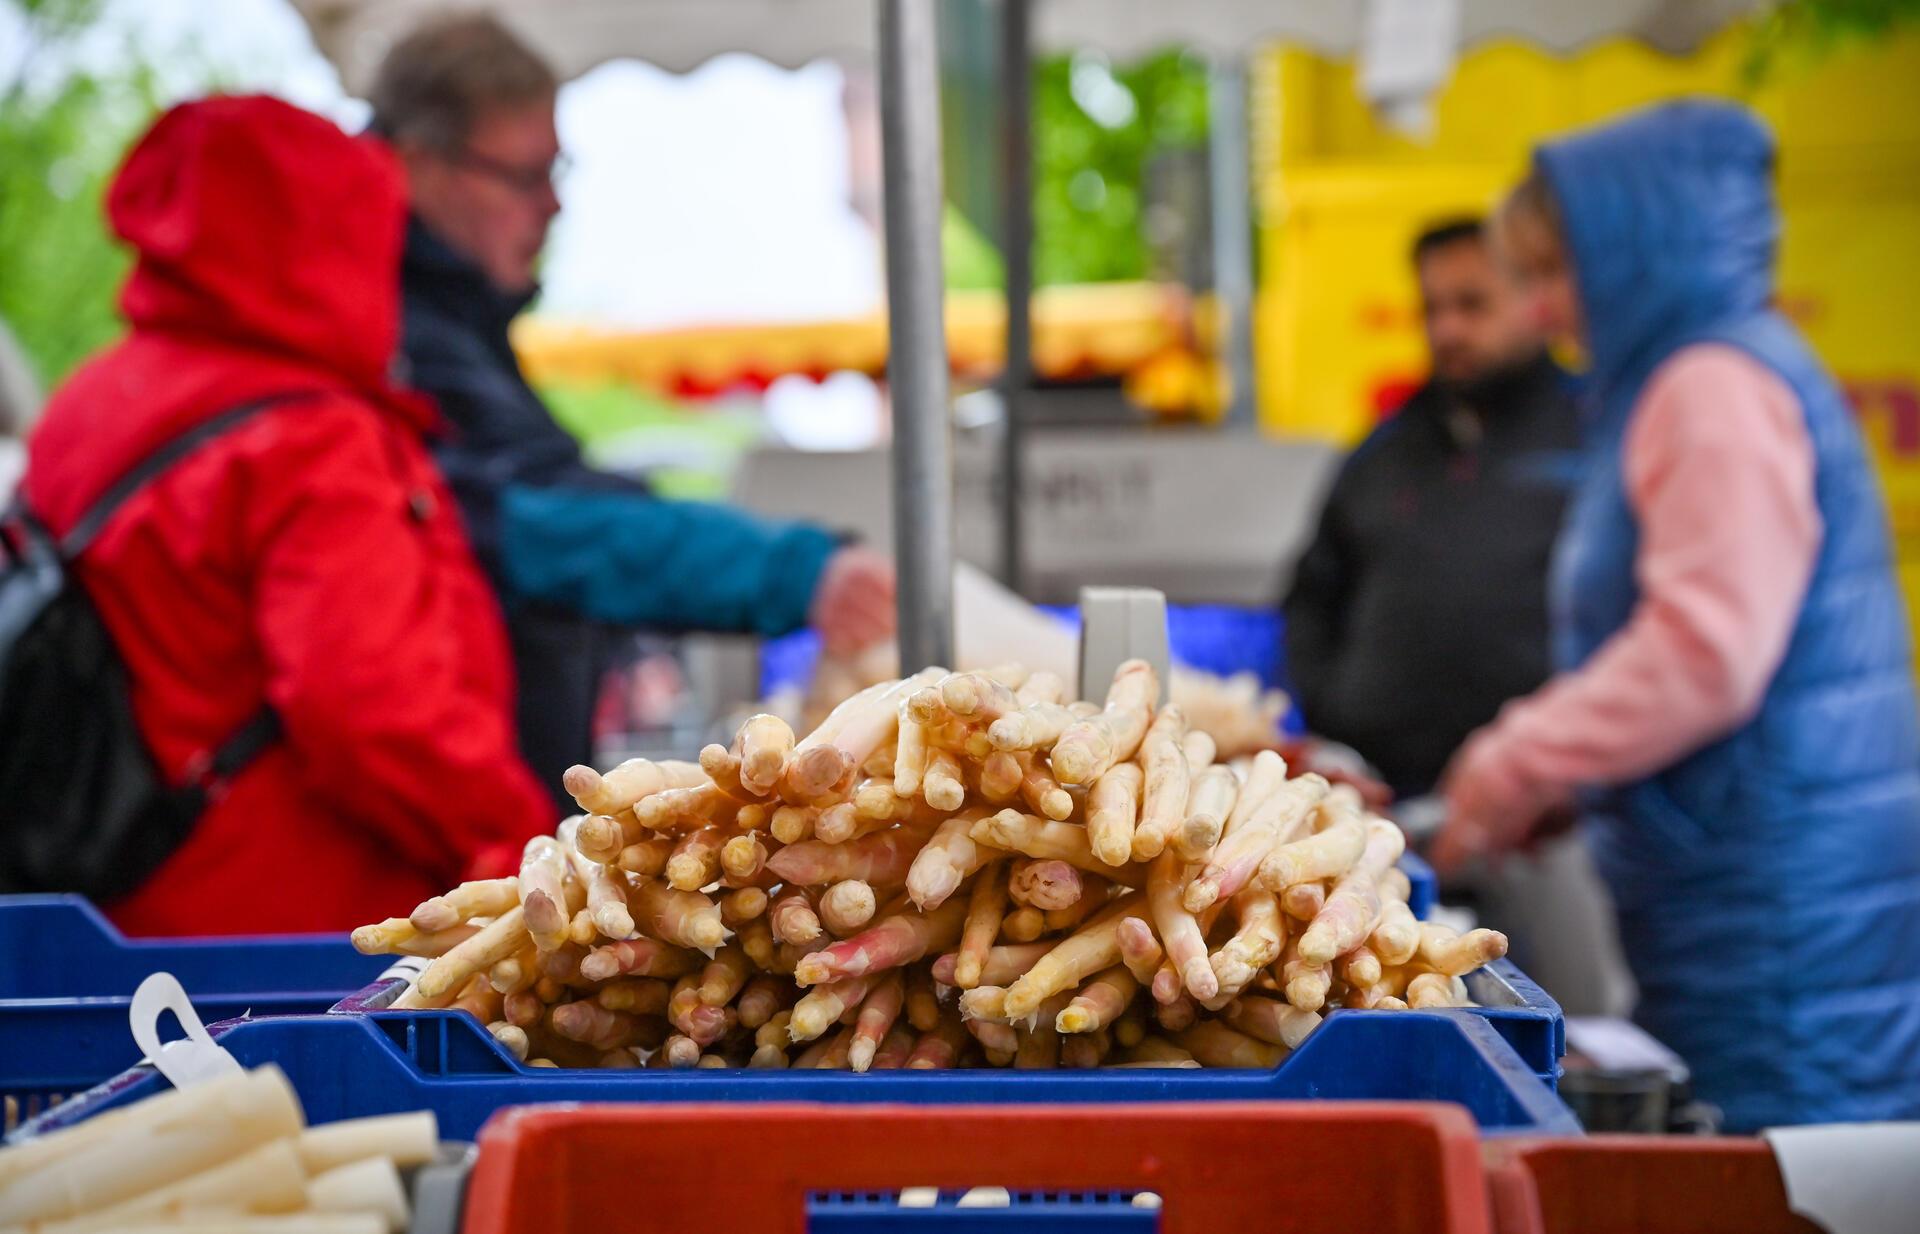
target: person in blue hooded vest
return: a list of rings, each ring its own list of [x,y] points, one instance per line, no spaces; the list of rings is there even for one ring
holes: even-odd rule
[[[1778,226],[1770,135],[1748,112],[1724,104],[1682,101],[1544,146],[1498,219],[1497,239],[1547,327],[1578,338],[1590,360],[1585,473],[1558,542],[1551,589],[1558,675],[1467,741],[1443,780],[1450,816],[1434,850],[1441,866],[1525,844],[1552,810],[1579,800],[1596,859],[1618,903],[1622,943],[1641,990],[1636,1019],[1689,1062],[1698,1094],[1722,1107],[1727,1127],[1920,1117],[1920,744],[1907,616],[1892,562],[1885,512],[1854,421],[1834,381],[1772,303]]]
[[[412,212],[401,269],[409,384],[433,396],[446,422],[435,453],[465,516],[477,554],[504,601],[518,679],[517,729],[522,752],[563,809],[574,808],[560,786],[564,769],[592,756],[592,718],[602,676],[631,628],[748,632],[773,637],[812,624],[830,650],[843,655],[893,635],[894,584],[892,562],[819,526],[760,518],[719,504],[657,499],[640,481],[595,470],[525,379],[509,340],[509,325],[537,294],[537,263],[559,204],[553,179],[562,159],[555,121],[557,78],[543,61],[490,13],[454,13],[431,18],[389,50],[372,86],[373,131],[393,145],[408,173]]]

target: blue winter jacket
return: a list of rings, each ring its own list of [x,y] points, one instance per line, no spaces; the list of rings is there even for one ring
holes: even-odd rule
[[[601,672],[614,657],[619,628],[690,629],[780,635],[804,625],[816,580],[838,541],[831,533],[805,524],[770,522],[718,504],[656,500],[642,484],[592,469],[525,380],[508,340],[508,326],[531,298],[498,292],[478,269],[415,220],[410,225],[403,266],[404,342],[412,385],[434,396],[450,427],[437,456],[465,513],[475,548],[504,600],[518,675],[520,743],[534,769],[557,795],[563,769],[591,757],[591,723]]]
[[[1711,341],[1738,346],[1784,379],[1802,404],[1816,459],[1815,491],[1824,533],[1811,584],[1784,658],[1751,721],[1664,771],[1596,800],[1589,827],[1601,868],[1618,902],[1624,945],[1641,989],[1640,1020],[1691,1064],[1700,1095],[1722,1106],[1732,1130],[1795,1122],[1920,1117],[1920,749],[1906,615],[1892,565],[1883,507],[1855,425],[1839,391],[1797,333],[1771,307],[1778,218],[1772,195],[1773,146],[1764,129],[1743,110],[1692,101],[1662,107],[1543,148],[1535,156],[1559,203],[1589,335],[1593,399],[1587,423],[1593,459],[1562,534],[1553,579],[1557,652],[1564,668],[1577,666],[1626,623],[1638,599],[1634,569],[1638,531],[1622,482],[1621,443],[1648,375],[1680,348]]]

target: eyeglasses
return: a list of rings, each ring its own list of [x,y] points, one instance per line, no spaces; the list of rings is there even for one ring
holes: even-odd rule
[[[466,150],[460,150],[447,155],[449,161],[491,177],[522,194],[530,196],[541,193],[558,184],[571,170],[572,162],[564,152],[560,154],[544,167],[517,166]]]

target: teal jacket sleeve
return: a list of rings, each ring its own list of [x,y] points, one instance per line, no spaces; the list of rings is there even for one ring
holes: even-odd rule
[[[502,492],[498,514],[500,565],[510,591],[518,597],[556,604],[608,623],[668,629],[755,633],[773,638],[804,626],[818,577],[841,541],[831,533],[808,524],[776,522],[713,503],[662,500],[636,492],[510,485]]]

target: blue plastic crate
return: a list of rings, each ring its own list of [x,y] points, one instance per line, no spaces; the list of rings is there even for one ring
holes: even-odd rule
[[[1436,873],[1428,862],[1410,850],[1402,855],[1398,863],[1400,869],[1407,875],[1410,885],[1408,904],[1410,911],[1418,920],[1427,920],[1438,898],[1438,881]]]
[[[1545,1086],[1556,1091],[1566,1047],[1563,1013],[1557,1002],[1510,961],[1501,959],[1464,978],[1476,1007],[1419,1013],[1476,1018],[1489,1024]],[[397,993],[397,986],[383,981],[343,1001],[333,1010],[343,1014],[368,1014],[387,1022],[393,1014],[382,1010]],[[485,1043],[490,1052],[497,1049],[489,1037]],[[1410,1012],[1366,1013],[1399,1016]],[[1351,1013],[1341,1011],[1342,1019]]]
[[[320,1013],[376,978],[390,961],[355,953],[345,936],[244,936],[196,939],[127,939],[84,898],[72,896],[0,897],[0,1095],[21,1115],[32,1114],[63,1096],[85,1090],[137,1063],[141,1057],[128,1028],[128,1004],[134,989],[151,973],[167,970],[179,978],[206,1021],[269,1013]]]
[[[1283,617],[1276,610],[1218,605],[1167,605],[1169,651],[1175,663],[1223,676],[1252,672],[1265,688],[1288,688],[1284,661]],[[806,629],[761,642],[761,697],[769,697],[783,688],[801,688],[811,678],[820,653],[819,636]],[[1042,610],[1077,631],[1080,616],[1076,605],[1040,606]]]
[[[1502,959],[1465,978],[1471,996],[1478,1005],[1450,1013],[1476,1017],[1489,1023],[1546,1085],[1557,1090],[1562,1058],[1566,1051],[1564,1017],[1557,1002],[1510,961]]]
[[[1177,664],[1225,677],[1251,672],[1265,688],[1288,688],[1283,659],[1283,615],[1271,607],[1251,608],[1227,605],[1167,605],[1167,636],[1171,658]],[[1077,632],[1081,623],[1078,605],[1046,605],[1037,606]]]
[[[1464,1105],[1487,1134],[1575,1134],[1578,1126],[1547,1083],[1516,1053],[1486,1015],[1470,1011],[1335,1012],[1273,1071],[1210,1069],[884,1071],[867,1073],[767,1070],[614,1071],[529,1068],[514,1060],[468,1013],[445,1011],[391,1012],[356,1009],[391,998],[400,988],[398,981],[378,983],[366,1001],[350,1000],[334,1013],[228,1021],[210,1031],[245,1066],[275,1062],[288,1073],[313,1122],[431,1107],[447,1137],[469,1139],[495,1110],[509,1105],[573,1101],[711,1102],[716,1101],[893,1102],[912,1104],[981,1104],[1283,1099],[1438,1100]],[[29,1133],[63,1126],[151,1094],[166,1083],[144,1064],[44,1115],[29,1127]]]

